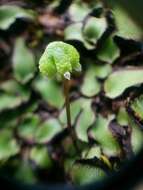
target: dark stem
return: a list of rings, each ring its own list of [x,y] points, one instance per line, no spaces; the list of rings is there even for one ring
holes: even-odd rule
[[[79,155],[79,149],[77,143],[77,139],[76,134],[73,127],[72,128],[71,122],[71,118],[70,107],[69,92],[69,88],[70,88],[69,84],[69,80],[65,79],[64,80],[64,87],[65,101],[66,110],[67,122],[67,126],[72,139],[74,145],[76,150],[78,153]]]

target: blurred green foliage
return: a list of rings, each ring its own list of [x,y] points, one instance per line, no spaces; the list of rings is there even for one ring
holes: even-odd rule
[[[0,6],[0,118],[0,169],[6,168],[9,171],[7,175],[28,183],[45,182],[70,182],[76,184],[83,184],[101,179],[113,171],[120,167],[122,162],[126,159],[137,153],[141,147],[143,142],[142,126],[143,114],[142,85],[143,81],[142,76],[142,33],[140,29],[123,9],[117,4],[112,4],[112,9],[108,11],[100,1],[87,1],[77,0],[68,5],[65,11],[61,13],[55,11],[60,6],[60,1],[41,1],[40,6],[37,1],[24,0],[22,1],[14,1],[12,4],[6,3]],[[39,58],[48,43],[57,40],[63,40],[75,46],[80,53],[82,67],[84,71],[79,75],[74,75],[70,82],[71,90],[71,114],[72,124],[76,131],[77,139],[80,149],[78,153],[75,150],[68,132],[66,129],[66,116],[64,102],[64,95],[61,81],[51,80],[41,77],[38,71],[38,64]]]

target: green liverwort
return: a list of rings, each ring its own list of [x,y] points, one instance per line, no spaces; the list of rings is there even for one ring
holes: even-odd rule
[[[81,66],[79,62],[79,54],[77,50],[71,45],[60,41],[55,41],[57,42],[53,42],[49,43],[40,59],[39,64],[39,68],[41,73],[46,76],[50,78],[56,75],[58,75],[67,79],[70,80],[71,74],[74,71],[81,71]]]
[[[79,60],[80,59],[78,51],[72,45],[59,41],[55,41],[57,42],[53,42],[49,43],[40,59],[39,64],[39,68],[41,73],[46,76],[50,78],[57,76],[59,76],[63,79],[64,87],[65,101],[67,120],[67,125],[73,141],[73,145],[74,144],[77,151],[78,151],[78,148],[76,140],[77,139],[76,136],[74,129],[71,124],[70,104],[69,97],[69,81],[71,77],[71,73],[72,73],[75,71],[80,72],[81,70],[81,66]]]

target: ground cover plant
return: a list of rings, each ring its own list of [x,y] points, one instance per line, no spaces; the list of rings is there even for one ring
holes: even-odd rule
[[[113,3],[108,7],[104,2],[83,0],[68,1],[48,0],[39,1],[25,0],[17,1],[1,0],[0,5],[0,116],[0,170],[4,173],[5,170],[9,171],[5,175],[26,183],[36,183],[40,182],[49,183],[66,183],[80,185],[89,183],[104,178],[114,171],[118,171],[124,162],[128,160],[138,152],[142,146],[143,140],[143,95],[142,91],[143,75],[143,69],[142,32],[139,26],[133,21],[125,10],[117,4]],[[48,76],[44,77],[41,73]],[[39,63],[41,72],[39,72]]]

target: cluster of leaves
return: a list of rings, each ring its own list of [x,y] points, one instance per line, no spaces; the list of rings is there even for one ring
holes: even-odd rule
[[[8,3],[0,6],[0,61],[1,59],[0,84],[0,164],[1,170],[7,167],[9,176],[13,176],[17,179],[27,182],[33,183],[38,181],[55,182],[71,182],[75,184],[83,184],[100,179],[106,176],[111,172],[117,170],[125,159],[129,159],[132,155],[137,153],[143,143],[142,124],[143,116],[142,112],[143,108],[142,82],[143,84],[142,53],[142,45],[139,41],[141,38],[141,30],[118,4],[114,5],[111,10],[106,10],[102,4],[97,1],[89,2],[78,0],[68,5],[65,9],[60,11],[63,1],[42,1],[39,8],[38,2],[27,0],[20,3],[10,4]],[[64,104],[64,97],[60,81],[49,80],[40,76],[37,71],[37,64],[42,51],[49,42],[57,39],[63,40],[74,45],[79,50],[81,57],[81,63],[83,67],[83,73],[79,76],[74,76],[70,83],[71,87],[71,114],[72,124],[75,129],[78,138],[79,152],[77,153],[72,144],[70,136],[66,128],[66,116]]]

